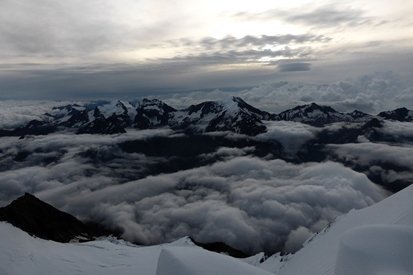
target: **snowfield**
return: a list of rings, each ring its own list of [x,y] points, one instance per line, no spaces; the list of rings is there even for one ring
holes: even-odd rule
[[[231,257],[224,255],[207,251],[194,245],[187,237],[169,244],[154,246],[139,247],[126,242],[108,239],[83,243],[72,243],[66,244],[35,238],[7,223],[0,222],[0,275],[27,275],[31,274],[48,275],[58,274],[62,275],[85,274],[89,275],[98,274],[106,274],[157,275],[188,274],[201,275],[214,274],[265,275],[270,273]]]
[[[279,275],[364,275],[379,275],[383,274],[402,275],[413,274],[413,185],[369,207],[351,212],[338,218],[333,224],[307,242],[304,247],[282,264],[271,258],[272,264],[262,263],[263,267],[274,272]]]
[[[413,185],[374,205],[361,210],[353,211],[339,218],[330,226],[308,240],[303,248],[295,254],[286,256],[274,255],[261,264],[262,253],[246,259],[240,260],[224,255],[207,251],[194,245],[187,237],[168,244],[142,247],[110,238],[84,243],[72,243],[66,244],[35,238],[7,223],[0,222],[0,275],[39,274],[93,274],[192,275],[205,275],[209,274],[226,275],[230,274],[245,275],[266,274],[289,275],[374,275],[381,274],[404,275],[413,274],[413,199]]]

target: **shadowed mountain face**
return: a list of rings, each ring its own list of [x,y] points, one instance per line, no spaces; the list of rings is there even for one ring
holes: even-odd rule
[[[409,110],[406,108],[400,108],[393,110],[379,113],[378,116],[383,118],[385,119],[401,121],[413,121],[413,111]]]
[[[42,201],[30,194],[27,193],[20,197],[7,206],[0,208],[0,221],[4,221],[8,222],[32,235],[45,239],[61,242],[68,242],[76,238],[83,241],[95,239],[94,237],[104,234],[108,234],[109,232],[102,229],[100,226],[95,224],[87,225],[83,223],[70,214],[61,211]]]
[[[80,134],[108,134],[125,133],[127,128],[148,129],[166,127],[191,133],[199,133],[219,131],[228,131],[253,136],[266,132],[267,128],[263,121],[290,121],[299,122],[317,127],[322,127],[328,124],[339,122],[354,123],[367,122],[373,118],[403,121],[413,121],[413,111],[403,108],[385,112],[381,112],[377,117],[356,110],[348,114],[338,112],[331,107],[318,105],[313,103],[296,107],[277,114],[272,114],[253,107],[237,96],[228,101],[208,101],[180,110],[176,109],[157,99],[144,99],[140,101],[126,102],[119,101],[115,102],[98,102],[85,104],[81,106],[77,104],[55,107],[48,113],[44,114],[43,119],[30,121],[27,125],[13,129],[6,129],[0,130],[0,136],[44,135],[61,130],[70,131]]]
[[[231,256],[237,258],[245,258],[250,256],[239,250],[233,248],[222,242],[218,242],[206,243],[198,242],[192,238],[191,237],[191,241],[198,246],[210,251],[213,251],[219,253],[223,253]]]

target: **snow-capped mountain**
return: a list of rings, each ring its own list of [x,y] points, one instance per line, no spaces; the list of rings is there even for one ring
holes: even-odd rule
[[[356,120],[360,120],[362,121],[368,119],[373,118],[373,116],[366,113],[362,112],[358,110],[355,110],[352,112],[346,114],[352,118],[352,119]]]
[[[147,129],[163,127],[169,127],[175,130],[181,130],[198,133],[218,131],[229,131],[254,136],[267,131],[264,121],[290,121],[303,123],[318,127],[322,127],[328,124],[339,122],[354,123],[365,123],[373,118],[406,121],[412,121],[413,112],[403,108],[381,113],[376,117],[359,111],[354,111],[350,113],[341,113],[328,106],[320,106],[315,103],[300,106],[275,114],[260,110],[250,105],[238,97],[234,97],[229,100],[223,101],[207,101],[178,110],[157,99],[144,99],[130,102],[120,101],[109,102],[105,101],[82,104],[74,104],[55,107],[49,112],[43,115],[42,119],[30,121],[27,125],[14,129],[0,130],[0,136],[11,136],[42,135],[61,130],[74,132],[80,134],[108,134],[125,133],[127,128]]]
[[[170,120],[174,114],[177,110],[163,102],[159,100],[155,99],[150,100],[148,99],[144,99],[138,102],[136,108],[137,113],[134,119],[134,127],[141,129],[145,129],[165,126],[169,124]]]
[[[406,108],[400,108],[393,110],[379,113],[378,116],[384,118],[384,119],[400,121],[405,122],[412,122],[413,120],[413,111]]]
[[[233,97],[230,101],[214,102],[205,102],[188,107],[188,108],[175,113],[171,125],[178,127],[204,132],[221,131],[230,131],[250,135],[254,135],[265,132],[266,128],[261,120],[270,120],[271,115],[248,104],[239,97]]]
[[[280,120],[293,121],[308,124],[314,126],[323,126],[327,124],[338,122],[363,122],[372,117],[372,116],[356,110],[352,112],[347,114],[341,113],[328,106],[321,106],[315,103],[310,103],[312,104],[306,105],[298,106],[292,109],[287,110],[275,116]]]

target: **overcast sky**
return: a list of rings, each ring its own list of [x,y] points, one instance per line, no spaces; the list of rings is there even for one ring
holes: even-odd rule
[[[78,0],[0,0],[0,98],[23,98],[79,96],[134,93],[141,95],[172,91],[188,91],[196,89],[251,86],[267,82],[286,81],[320,83],[339,80],[379,71],[392,71],[407,79],[412,78],[413,60],[413,1],[399,0],[373,0],[325,1],[291,0],[286,1],[262,0],[246,1],[240,0]]]

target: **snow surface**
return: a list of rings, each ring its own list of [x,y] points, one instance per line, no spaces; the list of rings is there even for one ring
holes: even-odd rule
[[[412,259],[413,251],[413,226],[389,225],[369,225],[356,228],[348,231],[342,236],[339,249],[335,271],[335,275],[373,275],[380,274],[407,275],[413,273],[413,263]]]
[[[126,242],[107,239],[83,243],[72,243],[66,244],[35,238],[7,223],[0,222],[0,275],[57,274],[61,275],[86,274],[90,275],[97,274],[108,274],[161,275],[165,274],[172,275],[180,275],[191,274],[195,275],[214,274],[238,274],[265,275],[270,273],[231,257],[224,255],[207,251],[194,245],[187,237],[169,244],[144,247],[139,247]]]
[[[413,199],[413,185],[403,190],[372,206],[346,214],[321,232],[307,240],[303,248],[294,255],[281,256],[277,253],[262,262],[263,254],[258,254],[242,261],[228,256],[207,251],[194,245],[189,238],[183,238],[172,243],[154,246],[139,247],[124,241],[108,238],[92,242],[64,244],[35,238],[7,223],[0,222],[0,275],[35,274],[114,274],[170,275],[243,274],[272,274],[267,271],[280,275],[382,275],[386,274],[399,275],[413,274]]]
[[[262,270],[229,256],[207,251],[203,249],[191,247],[174,247],[165,247],[161,252],[159,257],[157,271],[156,275],[186,274],[209,275],[227,275],[231,274],[242,275],[251,275],[256,274],[265,275],[270,273]]]
[[[303,274],[326,275],[361,274],[365,275],[376,274],[383,274],[402,275],[413,274],[412,258],[413,252],[413,184],[403,190],[372,206],[359,210],[354,210],[340,218],[330,226],[307,242],[303,248],[282,264],[280,264],[282,257],[277,257],[278,261],[270,258],[261,265],[262,267],[279,275],[298,275]],[[349,250],[357,250],[358,256],[351,256]],[[268,260],[273,260],[268,264]]]

